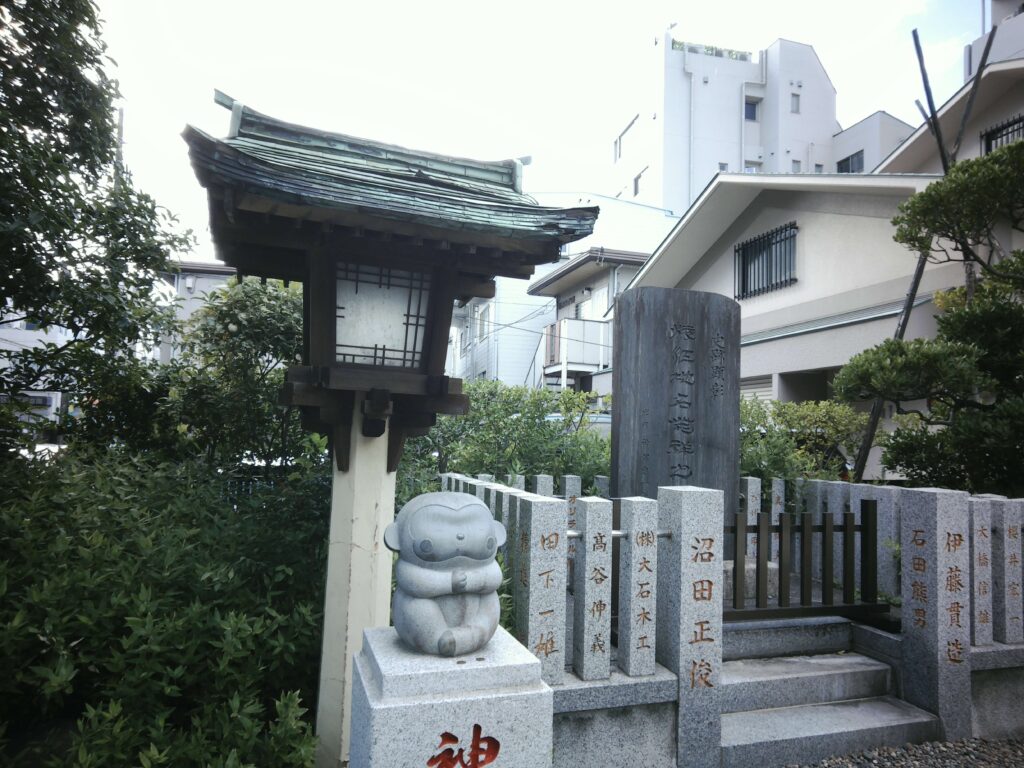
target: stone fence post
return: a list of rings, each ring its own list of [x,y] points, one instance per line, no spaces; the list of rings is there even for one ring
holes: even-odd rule
[[[522,605],[516,604],[517,615],[522,610],[523,643],[541,660],[542,676],[546,683],[554,686],[563,682],[566,662],[566,641],[567,505],[564,500],[530,494],[520,497],[517,524],[519,531],[519,550],[515,553],[520,582],[517,596],[523,595]]]
[[[658,558],[660,565],[657,601],[660,615],[657,627],[656,653],[658,662],[677,674],[679,690],[677,722],[677,765],[681,768],[719,768],[721,761],[721,740],[722,602],[723,563],[724,495],[722,491],[690,487],[659,487],[658,492],[659,527],[669,532],[670,538],[658,538]]]
[[[584,497],[577,500],[579,506],[575,520],[579,538],[572,542],[578,544],[575,565],[572,667],[581,680],[605,679],[610,676],[611,640],[612,533],[612,501],[593,497]],[[620,632],[620,658],[622,652]]]
[[[992,558],[993,606],[994,615],[993,636],[995,641],[1006,644],[1018,644],[1024,641],[1024,625],[1022,594],[1022,582],[1024,578],[1022,565],[1021,527],[1022,523],[1021,504],[1020,500],[992,499]]]
[[[908,489],[902,491],[902,526],[901,537],[903,600],[901,656],[902,655],[903,699],[939,716],[943,740],[950,741],[971,737],[972,733],[970,638],[971,606],[970,579],[970,519],[968,496],[965,492],[935,489]]]
[[[655,500],[639,497],[628,497],[621,500],[621,527],[623,534],[620,544],[618,595],[618,666],[628,676],[654,675],[658,616],[657,592],[658,566],[658,506]]]
[[[990,646],[993,642],[993,614],[992,543],[992,513],[993,499],[975,497],[970,499],[971,533],[970,544],[971,576],[972,624],[972,646]]]

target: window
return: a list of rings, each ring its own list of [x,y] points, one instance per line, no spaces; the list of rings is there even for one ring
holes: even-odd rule
[[[796,282],[795,271],[795,241],[798,228],[794,221],[785,225],[736,245],[734,250],[735,256],[735,299],[743,299],[786,287]]]
[[[859,173],[863,172],[864,165],[863,150],[859,150],[851,155],[837,162],[837,173]]]
[[[814,163],[814,173],[818,174],[822,174],[824,169],[824,168],[823,164],[816,163],[815,165]]]
[[[728,172],[729,168],[728,163],[720,163],[719,162],[718,167],[719,172]]]
[[[479,342],[483,340],[489,331],[489,306],[484,306],[480,312],[477,327],[477,341]]]
[[[759,173],[761,168],[760,163],[754,163],[748,162],[744,167],[744,172],[749,174],[754,173]]]
[[[638,113],[629,123],[626,127],[615,140],[613,144],[613,160],[617,162],[622,156],[624,139],[627,133],[637,121],[639,117]]]
[[[1024,139],[1024,113],[994,126],[981,134],[982,154],[986,155],[998,148],[1017,141]]]
[[[758,121],[758,102],[747,100],[745,103],[745,120],[750,121]]]
[[[640,189],[640,184],[641,178],[648,168],[649,166],[642,170],[634,177],[633,184],[633,196],[635,197],[639,195]]]
[[[791,113],[798,114],[800,113],[800,94],[796,93],[791,93]]]
[[[800,160],[791,160],[791,169],[792,173],[802,173],[802,164]]]

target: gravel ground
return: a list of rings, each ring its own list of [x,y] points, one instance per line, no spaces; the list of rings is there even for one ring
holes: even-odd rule
[[[800,766],[800,768],[964,768],[1024,768],[1024,740],[989,741],[981,739],[972,739],[951,743],[935,742],[891,748],[881,748],[843,757],[833,757],[817,763]]]

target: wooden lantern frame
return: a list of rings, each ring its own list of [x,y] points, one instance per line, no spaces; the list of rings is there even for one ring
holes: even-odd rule
[[[592,207],[565,209],[543,208],[521,193],[521,166],[516,160],[487,163],[419,152],[289,124],[253,111],[219,92],[215,100],[233,112],[228,139],[215,139],[190,126],[184,133],[195,172],[208,193],[211,232],[219,257],[242,275],[303,283],[303,363],[289,368],[279,402],[302,409],[304,427],[330,435],[338,470],[347,471],[356,397],[362,401],[362,433],[369,438],[388,433],[388,471],[396,470],[406,437],[426,433],[440,414],[464,414],[470,408],[460,380],[443,375],[454,302],[495,297],[495,276],[529,278],[538,263],[557,261],[562,244],[590,234],[598,211]],[[337,362],[336,324],[338,264],[344,262],[431,275],[421,360],[418,369]]]

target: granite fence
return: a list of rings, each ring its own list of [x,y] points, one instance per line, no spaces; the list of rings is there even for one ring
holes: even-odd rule
[[[643,685],[677,706],[677,740],[679,765],[710,765],[719,748],[720,721],[719,694],[726,604],[723,547],[727,525],[722,492],[690,487],[661,487],[657,499],[583,496],[579,477],[515,476],[498,481],[486,474],[473,478],[451,473],[442,475],[442,487],[480,497],[509,531],[503,554],[513,598],[514,636],[541,661],[543,679],[555,689],[556,712],[600,707],[581,692],[602,680],[607,690],[629,684],[638,703]],[[900,672],[902,698],[940,716],[947,740],[971,735],[971,723],[960,704],[970,695],[972,658],[978,671],[1001,667],[1008,648],[1024,643],[1024,610],[1021,530],[1024,501],[935,489],[912,489],[820,481],[772,482],[768,494],[756,478],[743,478],[740,508],[751,524],[745,533],[751,553],[757,551],[757,522],[765,532],[766,514],[773,524],[770,558],[778,566],[783,515],[811,516],[821,530],[831,516],[838,531],[854,517],[860,531],[862,509],[877,509],[877,583],[882,596],[902,605],[902,632],[886,641]],[[825,568],[833,569],[838,583],[854,549],[858,583],[863,555],[860,545],[838,535],[832,553],[793,545],[792,552],[812,558],[819,591]],[[793,524],[790,534],[799,541],[801,527]],[[801,568],[797,555],[792,572]]]

